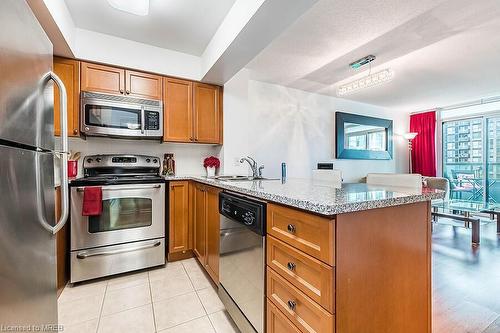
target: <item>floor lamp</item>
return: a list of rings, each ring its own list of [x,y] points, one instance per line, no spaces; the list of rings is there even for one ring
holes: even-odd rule
[[[411,174],[413,170],[412,169],[412,140],[416,137],[418,133],[414,132],[410,132],[403,134],[403,136],[406,140],[408,140],[409,158],[409,173]]]

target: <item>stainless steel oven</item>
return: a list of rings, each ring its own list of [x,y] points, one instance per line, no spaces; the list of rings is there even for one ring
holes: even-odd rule
[[[158,100],[141,99],[137,98],[90,92],[83,92],[81,95],[81,110],[80,114],[81,122],[81,132],[88,136],[101,136],[143,138],[157,139],[163,137],[163,113],[162,102]]]
[[[85,187],[71,187],[71,209],[73,213],[71,223],[71,251],[110,245],[163,237],[165,230],[165,217],[164,213],[165,199],[165,184],[128,184],[124,185],[114,185],[102,186],[102,214],[98,216],[82,216],[83,191]]]
[[[71,182],[71,279],[72,283],[113,274],[165,264],[165,182],[159,175],[160,162],[158,157],[135,155],[96,155],[84,157],[84,177]],[[82,216],[85,188],[99,186],[102,192],[102,211],[98,216]]]

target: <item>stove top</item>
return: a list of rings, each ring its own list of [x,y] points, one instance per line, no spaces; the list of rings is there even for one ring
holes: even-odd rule
[[[84,177],[70,181],[70,186],[89,186],[110,185],[152,183],[163,183],[164,179],[159,175],[160,169],[160,165],[159,158],[153,156],[133,155],[91,155],[85,157],[83,165],[84,169]]]
[[[69,186],[89,186],[110,185],[133,184],[163,183],[164,179],[158,175],[150,175],[146,176],[107,176],[85,177],[79,178],[71,181]]]

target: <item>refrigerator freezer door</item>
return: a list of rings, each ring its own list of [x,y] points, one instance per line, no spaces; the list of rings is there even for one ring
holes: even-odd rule
[[[48,153],[41,153],[0,145],[0,168],[2,175],[0,179],[0,192],[2,196],[0,213],[0,325],[30,325],[57,324],[56,272],[55,261],[55,236],[49,232],[40,224],[38,215],[37,204],[35,166],[37,157],[39,166],[43,170],[39,183],[42,188],[42,194],[41,213],[45,215],[46,220],[54,224],[55,215],[53,179],[53,155]]]
[[[53,117],[53,83],[45,84],[40,80],[52,67],[52,45],[26,2],[17,0],[1,0],[0,5],[0,140],[6,140],[34,147],[38,147],[48,150],[54,150]]]

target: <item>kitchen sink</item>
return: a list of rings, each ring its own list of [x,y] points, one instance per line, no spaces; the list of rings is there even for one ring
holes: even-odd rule
[[[215,179],[223,181],[247,181],[266,180],[277,180],[279,179],[275,179],[260,177],[244,176],[238,175],[230,175],[226,176],[216,176]]]

